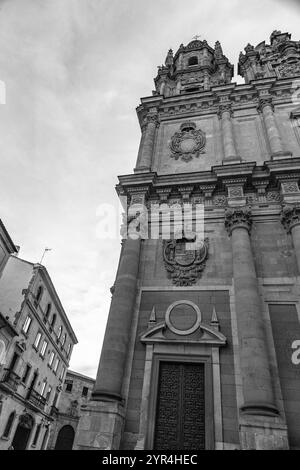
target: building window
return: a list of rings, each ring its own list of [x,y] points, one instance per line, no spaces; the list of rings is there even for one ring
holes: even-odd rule
[[[62,338],[61,344],[63,345],[61,346],[64,346],[66,339],[66,334],[64,334]]]
[[[47,393],[46,398],[47,403],[50,399],[52,390],[52,386],[50,385],[49,384]]]
[[[48,365],[51,367],[52,366],[55,355],[53,351],[52,351],[50,355]]]
[[[51,304],[49,303],[48,302],[45,314],[45,318],[48,319],[51,311]]]
[[[60,326],[58,330],[57,337],[59,339],[60,339],[62,331],[62,326]]]
[[[193,56],[189,58],[188,62],[188,66],[197,65],[198,65],[198,58],[195,56]]]
[[[86,387],[84,386],[82,390],[82,395],[83,397],[87,397],[88,395],[88,391],[89,391],[88,387]]]
[[[51,323],[51,327],[54,328],[56,321],[56,314],[53,314]]]
[[[61,372],[60,377],[59,376],[60,380],[62,380],[64,379],[64,377],[66,369],[63,365]]]
[[[56,358],[53,370],[56,374],[59,365],[59,361],[60,362],[58,358]]]
[[[189,93],[194,93],[199,91],[200,90],[199,87],[193,87],[189,88],[186,88],[185,91]]]
[[[47,383],[47,379],[44,379],[44,380],[41,387],[40,395],[43,396],[44,396],[46,388]]]
[[[17,365],[19,361],[20,355],[15,352],[12,358],[9,368],[9,370],[15,371],[17,367]]]
[[[31,365],[29,364],[27,364],[21,381],[22,381],[23,384],[26,384],[30,374],[31,369]]]
[[[67,352],[67,356],[69,359],[71,352],[71,343],[68,344]]]
[[[11,412],[9,416],[7,421],[3,435],[3,437],[8,438],[10,434],[15,417],[16,413],[15,412]]]
[[[41,424],[39,424],[36,429],[35,435],[34,438],[32,445],[33,446],[35,446],[36,445],[40,434],[41,428]]]
[[[38,348],[39,347],[42,336],[41,332],[38,332],[35,339],[34,344],[34,346],[37,350]]]
[[[26,335],[28,333],[32,322],[32,318],[29,316],[27,316],[24,323],[22,330]]]
[[[0,340],[0,366],[3,365],[5,365],[6,359],[6,346],[3,340]]]
[[[39,286],[36,297],[36,304],[39,304],[41,300],[43,292],[43,287],[41,286]]]
[[[41,354],[42,357],[46,356],[45,355],[48,344],[49,343],[45,340],[44,339],[43,343],[40,354]]]
[[[72,391],[73,385],[73,381],[71,380],[66,380],[65,383],[66,386],[65,391],[71,393]]]

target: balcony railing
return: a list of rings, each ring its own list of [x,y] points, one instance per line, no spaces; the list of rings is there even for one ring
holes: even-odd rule
[[[3,374],[0,381],[4,384],[6,385],[14,391],[16,391],[18,386],[20,383],[20,378],[13,370],[7,369],[6,369]]]
[[[41,395],[39,393],[32,389],[29,393],[27,399],[34,405],[38,408],[42,410],[44,410],[46,403],[46,399]]]

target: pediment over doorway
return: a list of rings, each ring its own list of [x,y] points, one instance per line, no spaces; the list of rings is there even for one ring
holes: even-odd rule
[[[166,323],[165,322],[161,322],[152,327],[148,328],[148,330],[141,335],[140,339],[142,343],[174,343],[172,344],[180,343],[197,344],[221,347],[225,345],[227,341],[226,337],[214,326],[208,325],[204,323],[200,323],[198,329],[193,333],[189,335],[180,335],[170,331]]]

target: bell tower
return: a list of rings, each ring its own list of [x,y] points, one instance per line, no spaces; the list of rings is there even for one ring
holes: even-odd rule
[[[248,44],[239,59],[238,70],[245,80],[240,86],[232,82],[234,69],[224,54],[219,41],[212,47],[204,40],[195,39],[185,46],[181,45],[175,54],[169,49],[164,65],[159,66],[152,95],[142,98],[137,113],[141,129],[141,140],[133,174],[120,176],[116,189],[125,204],[122,246],[96,382],[91,401],[83,411],[76,440],[78,449],[153,449],[157,450],[238,449],[275,449],[300,448],[300,433],[294,414],[300,417],[300,367],[292,358],[300,333],[298,301],[300,297],[300,189],[300,150],[299,105],[294,101],[296,87],[300,80],[300,42],[292,41],[290,34],[273,31],[269,45],[264,42],[255,47]]]

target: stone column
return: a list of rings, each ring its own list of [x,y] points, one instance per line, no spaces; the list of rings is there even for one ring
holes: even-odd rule
[[[291,233],[298,267],[298,271],[300,274],[300,203],[296,204],[290,204],[283,206],[281,216],[281,220],[284,226],[288,233]]]
[[[277,415],[277,410],[275,404],[266,343],[265,328],[262,316],[260,295],[258,289],[257,279],[250,241],[251,219],[250,209],[246,207],[230,208],[226,211],[225,220],[225,225],[232,239],[233,272],[234,282],[236,311],[240,353],[244,403],[241,409],[245,414],[258,415]]]
[[[139,265],[141,239],[128,239],[123,241],[123,245],[119,267],[115,284],[101,355],[96,382],[92,396],[93,400],[122,400],[122,393],[123,377],[127,355],[127,348],[130,335],[130,330],[135,301],[137,280]]]
[[[224,152],[224,158],[223,163],[234,163],[242,161],[237,154],[234,138],[232,121],[231,118],[232,114],[231,105],[229,104],[227,105],[221,105],[219,108],[219,118],[221,119],[222,133]]]
[[[269,98],[260,100],[259,109],[262,113],[265,126],[266,130],[271,151],[271,155],[272,159],[288,157],[292,156],[292,152],[284,150],[283,142],[282,141],[277,125],[273,110],[273,106],[271,98]]]
[[[154,113],[149,113],[146,118],[143,124],[142,129],[142,135],[141,140],[138,157],[137,165],[134,171],[137,172],[146,172],[151,171],[152,161],[156,132],[156,130],[159,124],[158,114]]]

